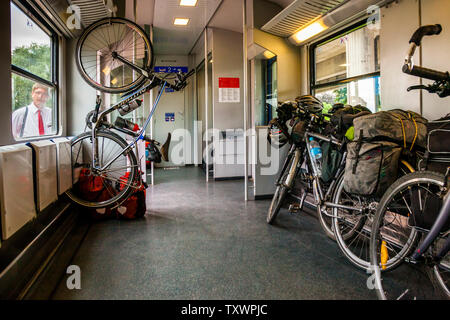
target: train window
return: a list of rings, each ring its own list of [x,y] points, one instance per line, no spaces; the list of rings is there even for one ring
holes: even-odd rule
[[[19,3],[11,2],[11,58],[12,106],[12,132],[15,140],[26,139],[46,135],[55,135],[58,131],[58,109],[57,62],[57,35],[44,25],[39,19],[26,9],[21,7]]]
[[[367,107],[375,112],[380,109],[379,80],[380,75],[379,56],[379,30],[365,24],[360,24],[351,27],[345,31],[333,36],[313,45],[310,52],[311,70],[311,88],[313,92],[324,104],[326,109],[330,107],[334,103],[341,103],[355,105],[359,104]]]

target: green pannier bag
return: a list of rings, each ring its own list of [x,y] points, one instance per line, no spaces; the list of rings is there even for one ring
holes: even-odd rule
[[[354,141],[361,139],[368,141],[390,141],[398,143],[404,148],[412,150],[414,146],[418,146],[422,148],[426,148],[427,134],[427,120],[415,112],[396,109],[397,110],[383,111],[367,115],[354,119]]]
[[[399,160],[402,150],[398,144],[384,141],[380,142],[368,142],[354,141],[347,144],[347,154],[344,177],[344,188],[347,192],[363,196],[381,196],[386,190],[397,178]]]
[[[335,175],[338,169],[342,159],[342,153],[337,150],[335,146],[330,142],[327,141],[321,144],[322,154],[322,161],[321,178],[323,182],[327,183],[331,181]]]

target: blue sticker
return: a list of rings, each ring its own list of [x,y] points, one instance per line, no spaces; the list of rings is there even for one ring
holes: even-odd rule
[[[175,120],[175,113],[165,113],[165,121],[168,122],[174,122]]]
[[[154,67],[154,72],[161,73],[187,73],[188,71],[188,67],[180,66],[158,66]]]

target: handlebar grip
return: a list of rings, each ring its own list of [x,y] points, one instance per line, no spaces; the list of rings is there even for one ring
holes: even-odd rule
[[[406,63],[403,67],[403,72],[411,75],[436,81],[449,80],[450,76],[448,72],[442,72],[422,67],[418,66],[414,66],[411,70]]]
[[[409,42],[410,43],[414,43],[418,46],[420,46],[421,42],[421,41],[424,36],[437,35],[442,31],[442,27],[439,23],[435,25],[431,25],[423,26],[417,29],[411,38]]]

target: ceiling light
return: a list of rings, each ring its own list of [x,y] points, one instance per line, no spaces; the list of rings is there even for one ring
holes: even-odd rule
[[[179,25],[184,26],[188,24],[189,20],[188,18],[175,18],[174,23],[172,24],[177,25]]]
[[[270,59],[276,56],[275,55],[275,54],[267,50],[265,51],[264,51],[263,55],[266,59]]]
[[[328,29],[328,26],[324,24],[322,20],[318,20],[295,33],[293,37],[297,43],[300,43],[314,36],[327,29]]]
[[[181,0],[180,2],[180,6],[196,6],[197,2],[197,0]]]

